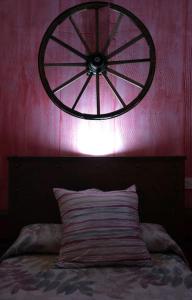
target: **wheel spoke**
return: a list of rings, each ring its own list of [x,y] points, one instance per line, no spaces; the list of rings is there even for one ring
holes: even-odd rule
[[[100,115],[100,84],[99,79],[99,75],[97,72],[96,77],[96,91],[97,105],[97,115]]]
[[[112,32],[111,30],[111,34],[109,35],[105,45],[102,51],[102,53],[105,53],[109,46],[113,38],[117,31],[123,16],[120,12],[120,14],[117,20],[117,21],[114,26]]]
[[[72,106],[72,110],[74,110],[81,97],[85,90],[92,76],[93,75],[89,75],[80,92],[75,102],[74,103],[73,108]]]
[[[145,62],[149,62],[150,60],[150,58],[144,58],[142,59],[138,59],[126,60],[112,61],[108,61],[108,65],[112,65],[125,64],[138,63]]]
[[[48,67],[61,66],[65,66],[63,67],[68,66],[72,67],[81,66],[86,66],[86,63],[45,63],[44,66]]]
[[[83,44],[86,49],[88,53],[89,55],[91,51],[90,50],[87,44],[81,34],[75,22],[70,15],[69,19],[74,28],[74,29],[76,32],[79,38]]]
[[[70,84],[74,81],[81,77],[81,76],[87,72],[86,68],[85,70],[84,70],[81,72],[77,74],[70,79],[65,82],[53,90],[53,93],[55,93],[61,90],[65,87]]]
[[[123,107],[126,107],[126,105],[122,98],[121,97],[112,83],[106,74],[107,73],[103,73],[103,75],[110,87],[118,99],[121,103]]]
[[[112,69],[108,68],[107,67],[107,71],[118,77],[119,77],[125,80],[141,89],[144,88],[144,85],[124,75]]]
[[[144,38],[144,34],[143,33],[139,35],[123,45],[119,48],[115,50],[107,56],[107,60],[108,59],[116,55],[117,54],[118,54],[135,43],[141,39]]]
[[[96,51],[98,54],[99,50],[99,11],[98,7],[95,11],[95,19],[96,33]]]
[[[50,38],[60,45],[64,47],[72,52],[77,55],[84,59],[86,59],[86,56],[74,48],[70,46],[64,42],[52,35]]]

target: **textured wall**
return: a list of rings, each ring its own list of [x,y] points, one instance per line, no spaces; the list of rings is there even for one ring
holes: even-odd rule
[[[114,2],[127,8],[139,17],[151,32],[157,50],[157,67],[155,77],[152,86],[142,102],[133,110],[117,118],[103,121],[87,121],[75,118],[60,111],[48,98],[43,88],[38,75],[37,58],[40,42],[45,31],[49,24],[60,12],[73,5],[81,3],[81,1],[70,0],[1,0],[0,9],[1,39],[0,58],[1,62],[0,81],[0,209],[5,209],[7,205],[7,164],[6,157],[14,155],[43,155],[47,156],[68,155],[187,155],[186,170],[186,176],[192,176],[192,128],[191,66],[192,44],[191,31],[192,23],[192,1],[188,0],[139,0],[135,1],[129,0],[119,0]],[[186,205],[192,207],[192,198],[188,192],[187,196]]]

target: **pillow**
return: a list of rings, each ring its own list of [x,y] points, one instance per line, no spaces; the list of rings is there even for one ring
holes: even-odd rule
[[[13,256],[30,253],[43,253],[58,254],[59,252],[62,236],[62,224],[44,224],[34,224],[23,227],[18,237],[15,241],[1,258],[2,259]],[[149,223],[140,223],[141,231],[141,237],[144,241],[149,252],[174,252],[182,256],[184,255],[182,251],[175,241],[171,238],[162,225]]]
[[[72,191],[64,189],[54,188],[54,193],[59,205],[60,212],[62,223],[62,238],[60,251],[57,266],[65,268],[73,268],[95,266],[122,265],[135,266],[142,266],[151,265],[150,255],[141,236],[138,213],[138,195],[137,197],[135,185],[125,190],[104,192],[96,189],[92,189],[81,191]]]
[[[146,243],[147,249],[151,252],[174,252],[180,255],[180,256],[184,256],[184,255],[181,249],[178,245],[170,236],[162,225],[149,223],[141,223],[141,236],[145,243]]]
[[[58,253],[60,248],[61,236],[61,229],[62,229],[60,224],[33,224],[23,227],[18,237],[11,247],[9,248],[1,258],[2,259],[12,256],[13,256],[30,253]]]

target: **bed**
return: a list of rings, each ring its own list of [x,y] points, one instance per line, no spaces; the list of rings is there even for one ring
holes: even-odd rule
[[[9,213],[12,224],[12,233],[16,240],[1,258],[0,269],[0,300],[44,299],[61,300],[92,299],[96,300],[125,299],[143,300],[154,299],[192,299],[192,273],[181,249],[175,241],[176,234],[179,226],[178,221],[183,209],[184,189],[184,157],[9,157]]]

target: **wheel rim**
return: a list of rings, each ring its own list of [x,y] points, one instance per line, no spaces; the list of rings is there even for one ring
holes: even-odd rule
[[[42,83],[50,99],[62,110],[76,117],[93,120],[101,120],[116,117],[134,108],[144,97],[148,91],[152,83],[155,71],[155,47],[151,36],[148,30],[142,22],[134,15],[129,11],[115,4],[104,2],[92,2],[81,4],[73,7],[62,13],[51,23],[44,35],[40,46],[38,60],[39,72]],[[95,39],[94,44],[94,50],[90,49],[90,45],[83,35],[78,26],[75,18],[84,14],[90,15],[90,13],[94,13],[94,18],[90,18],[90,24],[94,23],[95,28],[94,35]],[[129,21],[139,31],[137,35],[128,40],[120,46],[116,46],[111,51],[110,47],[118,33],[123,17],[125,21],[123,24]],[[67,40],[62,39],[55,34],[65,22],[69,23],[84,49],[84,52],[67,43]],[[52,61],[47,61],[46,54],[50,43],[79,59],[76,61],[63,60],[58,62]],[[86,112],[78,110],[78,105],[83,102],[83,97],[91,82],[94,86],[93,91],[95,95],[95,108],[96,112]],[[118,108],[113,107],[108,111],[103,111],[101,103],[102,81],[104,81],[110,91],[115,97],[114,101],[118,101]],[[139,66],[147,65],[148,70],[145,74],[143,82],[133,78],[127,74],[116,69],[120,66]],[[101,21],[104,8],[109,11],[109,16],[115,14],[115,21],[102,46],[101,44],[102,39],[101,34]],[[80,72],[76,72],[68,79],[53,87],[46,72],[49,69],[65,74],[76,68],[81,68]],[[117,88],[111,78],[116,78],[120,83],[125,81],[129,88],[133,86],[138,89],[138,93],[128,101],[122,96],[121,89]],[[128,50],[137,46],[140,41],[146,45],[148,57],[139,57],[133,58],[125,55],[122,60],[118,58]],[[66,96],[62,100],[59,94],[60,92],[65,93],[67,86],[72,85],[75,92],[75,84],[83,77],[81,86],[77,94],[70,105],[65,100]]]

